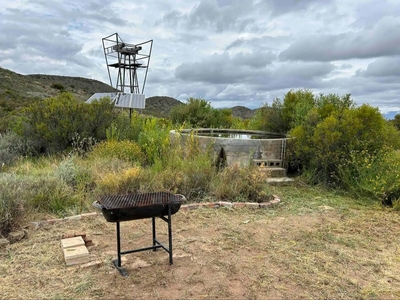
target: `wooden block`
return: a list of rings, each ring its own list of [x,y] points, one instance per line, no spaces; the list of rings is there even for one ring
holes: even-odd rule
[[[63,252],[65,260],[67,266],[79,264],[86,263],[88,262],[90,258],[89,256],[89,252],[86,247],[86,246],[82,245],[80,246],[68,248],[63,249]]]
[[[86,247],[87,246],[81,245],[83,246],[80,246],[68,248],[63,249],[64,256],[66,260],[84,257],[88,257],[89,256],[89,252]]]
[[[62,238],[61,243],[62,249],[63,249],[80,246],[85,245],[85,243],[82,237],[80,236],[76,236],[78,237],[74,237],[63,239]]]
[[[80,264],[84,264],[88,263],[90,259],[88,255],[87,257],[84,257],[72,259],[65,260],[67,266],[71,266]]]

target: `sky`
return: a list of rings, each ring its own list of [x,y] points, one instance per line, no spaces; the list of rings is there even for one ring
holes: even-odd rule
[[[394,0],[216,0],[179,0],[169,1],[157,0],[135,1],[71,0],[67,1],[29,0],[3,0],[0,9],[0,67],[22,74],[44,74],[86,77],[110,84],[102,43],[103,38],[117,32],[125,43],[136,44],[153,39],[153,45],[144,92],[146,96],[169,96],[184,102],[190,97],[205,99],[215,108],[241,106],[255,109],[283,97],[289,90],[308,89],[317,94],[350,94],[357,105],[368,104],[379,109],[383,113],[400,110],[400,0]],[[138,80],[142,82],[143,74],[138,73]]]

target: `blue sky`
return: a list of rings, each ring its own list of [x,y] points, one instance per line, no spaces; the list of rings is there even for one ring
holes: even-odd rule
[[[159,0],[137,1],[88,1],[4,0],[0,8],[0,66],[22,74],[46,74],[87,77],[109,83],[102,46],[102,38],[117,32],[125,42],[134,44],[153,39],[153,49],[145,91],[146,96],[169,96],[184,101],[189,97],[199,97],[210,101],[214,107],[231,107],[239,105],[255,108],[281,97],[291,89],[310,89],[315,93],[335,93],[341,95],[350,93],[357,104],[367,103],[380,109],[384,113],[391,111],[400,111],[400,2],[396,0],[379,1],[317,0],[205,0],[199,1],[189,0],[163,1]]]

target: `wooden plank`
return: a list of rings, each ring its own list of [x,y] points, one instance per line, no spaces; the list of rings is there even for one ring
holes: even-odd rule
[[[61,240],[61,245],[62,249],[65,249],[80,246],[85,245],[85,241],[83,240],[82,236],[75,236],[77,237],[66,238]]]
[[[82,245],[82,246],[73,247],[71,248],[67,248],[63,249],[64,257],[67,260],[72,260],[78,258],[87,257],[89,256],[89,252],[86,247],[87,246]]]

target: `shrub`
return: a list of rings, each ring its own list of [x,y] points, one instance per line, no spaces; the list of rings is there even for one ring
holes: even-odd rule
[[[346,97],[341,98],[334,96],[326,96],[319,99],[315,108],[309,111],[303,123],[293,129],[290,133],[294,138],[292,142],[293,146],[290,154],[292,163],[300,164],[307,172],[315,175],[312,181],[322,183],[342,185],[338,172],[338,167],[341,162],[348,161],[350,153],[357,151],[368,151],[368,153],[376,153],[386,146],[399,147],[399,133],[383,119],[383,117],[378,110],[367,105],[362,105],[361,107],[353,108],[350,100]]]
[[[65,216],[70,208],[76,206],[81,212],[83,203],[80,198],[76,197],[72,188],[57,178],[51,175],[43,176],[20,176],[12,174],[0,174],[0,183],[1,187],[0,194],[0,231],[4,233],[8,232],[16,228],[20,228],[27,217],[33,212],[51,213],[60,216]]]
[[[97,141],[96,139],[90,136],[88,137],[82,137],[77,133],[75,133],[72,138],[71,147],[72,148],[70,154],[73,155],[75,154],[79,156],[85,156],[88,152],[92,151],[93,148]]]
[[[38,145],[40,152],[54,152],[64,150],[71,146],[76,133],[82,138],[87,138],[92,137],[98,140],[105,139],[105,131],[114,118],[113,106],[108,99],[104,99],[88,104],[84,103],[67,93],[63,93],[54,98],[49,98],[42,101],[33,103],[31,106],[22,110],[18,118],[16,118],[12,127],[15,132],[27,140],[34,141],[34,145]]]
[[[92,151],[89,155],[92,159],[97,158],[117,158],[124,161],[131,162],[135,162],[141,164],[143,163],[145,158],[139,146],[136,142],[126,140],[120,141],[114,140],[105,141],[101,142],[94,146]]]
[[[34,144],[32,140],[28,140],[22,137],[11,131],[7,131],[6,133],[0,135],[0,170],[5,166],[11,166],[18,158],[31,155],[36,154],[35,148],[38,146]]]
[[[74,189],[75,193],[79,191],[84,192],[91,186],[94,180],[93,177],[92,170],[81,163],[81,164],[77,163],[78,157],[70,156],[60,162],[53,172],[50,172],[50,176],[51,175],[65,183],[67,185]]]
[[[149,164],[153,164],[158,160],[163,160],[166,155],[170,149],[170,145],[169,132],[171,128],[170,124],[162,119],[150,118],[146,118],[143,124],[142,130],[139,135],[139,139],[138,142],[140,146],[146,157],[146,159]]]
[[[379,201],[384,201],[391,197],[395,199],[400,199],[400,152],[397,150],[387,149],[385,148],[377,153],[371,153],[367,150],[355,151],[351,152],[347,160],[343,161],[339,164],[339,173],[340,179],[343,183],[346,189],[353,193],[356,196],[365,196],[370,197]]]
[[[396,114],[393,120],[391,120],[391,122],[399,131],[400,129],[400,114]]]
[[[297,91],[290,91],[284,95],[283,102],[278,98],[273,101],[273,102],[270,108],[267,103],[260,108],[252,119],[249,125],[250,128],[256,130],[261,130],[285,134],[293,128],[301,124],[307,114],[315,105],[315,98],[313,94],[310,90],[299,90]]]
[[[64,91],[65,89],[65,88],[62,84],[58,83],[54,83],[50,85],[52,86],[51,87],[54,89],[56,89],[60,91]]]
[[[232,111],[228,109],[217,110],[212,107],[209,102],[203,99],[189,98],[186,104],[178,105],[173,108],[170,113],[170,118],[174,124],[182,124],[187,123],[196,128],[230,128],[232,124],[233,120],[232,115]]]
[[[18,177],[14,175],[8,174],[4,174],[0,173],[0,187],[1,185],[0,194],[0,234],[6,234],[14,229],[21,227],[22,223],[25,213],[25,202],[20,189],[20,181]]]
[[[165,154],[162,159],[158,159],[150,166],[142,172],[142,180],[140,189],[146,191],[163,190],[183,194],[191,201],[197,201],[205,197],[210,190],[213,179],[216,173],[216,170],[213,164],[213,157],[210,151],[205,151],[200,149],[196,139],[190,138],[186,140],[186,144],[182,147],[181,143],[172,143]]]
[[[134,167],[124,170],[123,172],[119,173],[112,172],[104,175],[101,179],[96,181],[98,192],[101,194],[120,194],[135,193],[139,191],[140,185],[140,179],[141,167]]]
[[[25,195],[30,197],[26,199],[28,206],[37,211],[42,212],[55,214],[59,216],[66,216],[68,209],[73,206],[81,206],[80,199],[77,199],[74,195],[73,189],[64,182],[55,177],[47,176],[48,177],[32,178],[27,178],[27,185],[29,185],[30,192]]]
[[[213,188],[212,193],[218,200],[226,200],[236,202],[243,202],[250,201],[263,202],[269,199],[270,194],[268,192],[266,182],[268,174],[262,168],[254,167],[240,167],[239,165],[235,165],[224,168],[213,183]]]

